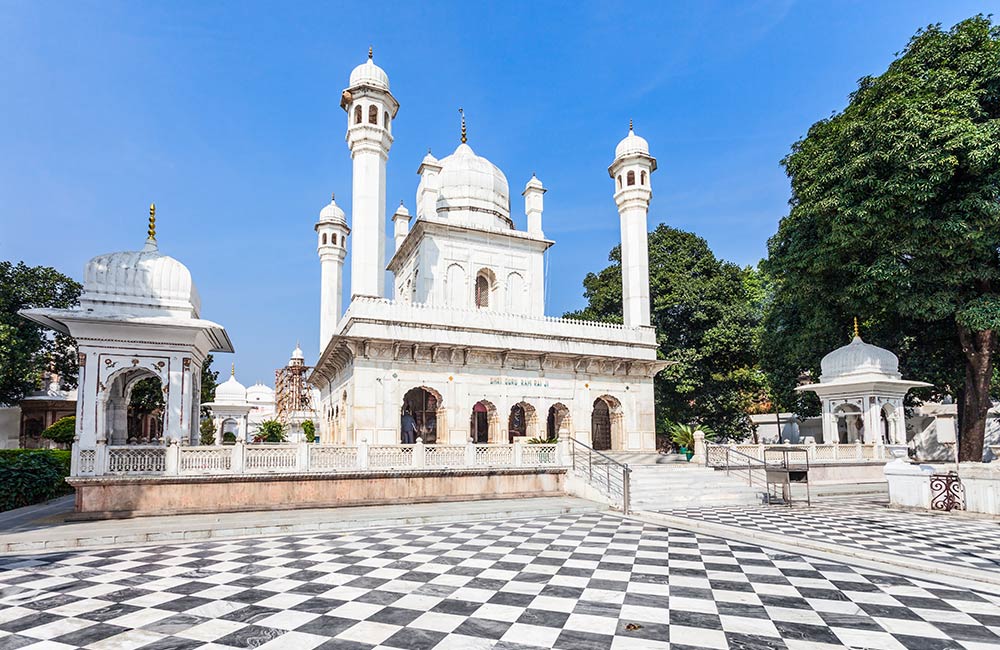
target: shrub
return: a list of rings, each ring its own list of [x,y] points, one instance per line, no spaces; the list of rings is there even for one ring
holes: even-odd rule
[[[310,443],[314,442],[316,438],[315,431],[315,425],[311,420],[307,420],[302,423],[302,428],[304,432],[306,441]]]
[[[258,443],[266,442],[269,443],[281,443],[286,442],[286,438],[284,425],[280,422],[276,420],[267,420],[259,423],[253,442]]]
[[[201,445],[214,445],[216,432],[214,422],[210,419],[203,419],[200,424],[200,438],[199,440]]]
[[[41,437],[50,440],[59,444],[72,444],[75,434],[75,416],[66,416],[58,420],[42,432]]]
[[[15,449],[11,450],[0,450],[0,512],[48,500],[72,492],[72,488],[63,480],[69,475],[71,452],[64,450],[34,450]]]

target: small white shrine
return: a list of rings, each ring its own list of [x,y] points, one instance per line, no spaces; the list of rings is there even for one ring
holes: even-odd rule
[[[211,415],[215,430],[215,445],[238,440],[246,441],[249,427],[249,416],[253,408],[248,399],[248,390],[235,377],[235,367],[233,365],[230,378],[216,387],[213,397],[213,401],[202,405],[211,410]],[[231,434],[231,439],[227,439],[227,434]]]
[[[906,445],[906,433],[903,400],[909,389],[931,386],[926,382],[903,380],[898,370],[898,357],[890,351],[864,342],[859,335],[856,318],[853,340],[847,345],[828,353],[821,361],[821,374],[819,383],[797,386],[796,391],[811,391],[818,395],[822,403],[823,443],[852,443]]]
[[[202,366],[209,352],[233,352],[233,346],[223,326],[200,318],[200,297],[187,268],[177,260],[159,252],[155,232],[155,206],[150,206],[148,238],[142,250],[111,253],[92,258],[86,266],[80,305],[72,309],[29,309],[18,312],[26,318],[75,338],[79,355],[79,371],[74,462],[83,471],[95,471],[94,464],[107,456],[96,448],[127,443],[127,413],[132,389],[139,380],[154,376],[160,381],[164,396],[163,430],[164,442],[197,443],[200,418],[200,386]]]

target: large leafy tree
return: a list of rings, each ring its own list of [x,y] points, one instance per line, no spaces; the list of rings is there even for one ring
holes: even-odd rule
[[[792,184],[791,210],[770,242],[766,270],[777,279],[775,305],[768,324],[763,360],[787,395],[801,370],[815,371],[821,353],[845,342],[850,317],[860,315],[867,326],[864,336],[899,353],[905,370],[915,378],[935,382],[935,392],[955,394],[959,402],[960,458],[980,461],[1000,326],[1000,30],[987,17],[977,16],[946,30],[934,25],[918,32],[884,74],[861,79],[845,110],[813,125],[783,162]]]
[[[0,261],[0,404],[13,405],[39,385],[42,373],[52,367],[69,387],[75,386],[78,369],[74,341],[70,337],[54,333],[18,315],[18,310],[30,308],[68,308],[77,304],[82,287],[79,283],[49,267],[30,267],[21,262]]]
[[[696,235],[661,224],[649,234],[651,321],[656,330],[660,357],[675,363],[657,375],[654,381],[658,433],[666,433],[670,421],[693,422],[709,426],[723,436],[742,436],[750,432],[748,409],[753,396],[759,389],[759,373],[754,372],[754,338],[759,321],[758,310],[750,302],[757,283],[753,271],[715,258],[705,241]],[[617,245],[608,256],[612,264],[598,273],[589,273],[583,281],[588,304],[583,310],[565,315],[571,318],[622,322],[621,250]]]

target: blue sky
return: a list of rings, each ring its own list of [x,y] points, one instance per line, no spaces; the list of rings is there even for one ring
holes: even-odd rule
[[[429,146],[440,158],[458,146],[458,106],[467,110],[470,146],[502,168],[510,182],[515,223],[525,228],[520,190],[534,171],[547,187],[544,232],[558,243],[549,251],[547,313],[557,315],[582,306],[582,277],[603,267],[620,233],[607,167],[631,117],[658,159],[649,227],[662,222],[700,234],[720,257],[745,265],[758,262],[787,207],[788,183],[778,162],[814,121],[842,108],[860,76],[880,73],[919,27],[939,21],[947,26],[991,7],[985,2],[896,1],[822,2],[468,2],[56,2],[3,0],[0,14],[0,258],[54,267],[80,280],[87,259],[99,253],[139,248],[145,237],[147,205],[157,202],[159,248],[190,267],[203,298],[203,317],[225,324],[236,347],[237,374],[243,383],[271,382],[299,338],[310,362],[317,356],[319,279],[313,224],[332,191],[349,212],[351,181],[340,92],[371,44],[400,104],[389,162],[387,204],[414,207],[417,166]],[[215,366],[223,371],[233,359],[222,354]]]

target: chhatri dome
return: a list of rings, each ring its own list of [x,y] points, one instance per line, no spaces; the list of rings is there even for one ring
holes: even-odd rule
[[[347,225],[347,222],[345,212],[335,203],[335,195],[331,195],[331,202],[322,209],[319,215],[319,223],[335,223],[345,225]]]
[[[214,401],[216,404],[225,403],[237,403],[242,404],[247,401],[247,390],[235,377],[235,368],[233,367],[230,378],[225,382],[217,386],[214,393]]]
[[[848,380],[863,380],[867,378],[884,379],[901,379],[898,357],[889,350],[864,342],[859,335],[855,324],[854,337],[850,343],[825,355],[821,361],[821,370],[820,383],[842,382]]]
[[[365,85],[377,87],[389,91],[389,82],[388,77],[384,70],[382,69],[373,62],[373,50],[369,47],[369,55],[366,62],[354,68],[350,75],[349,86],[354,87],[360,85]]]
[[[177,260],[159,252],[155,236],[155,205],[150,205],[148,237],[142,250],[117,252],[97,256],[91,259],[85,267],[83,289],[80,299],[81,310],[100,312],[110,311],[145,316],[176,316],[198,319],[200,310],[200,298],[188,269]]]
[[[476,155],[467,142],[465,120],[463,112],[461,143],[454,153],[436,162],[441,168],[438,181],[439,187],[436,207],[439,214],[443,212],[449,220],[470,225],[506,229],[514,228],[510,213],[509,184],[503,172],[486,158]]]
[[[616,159],[632,154],[640,154],[649,155],[649,146],[647,141],[634,133],[632,121],[630,119],[629,127],[629,131],[626,137],[621,140],[616,147],[615,152]]]

